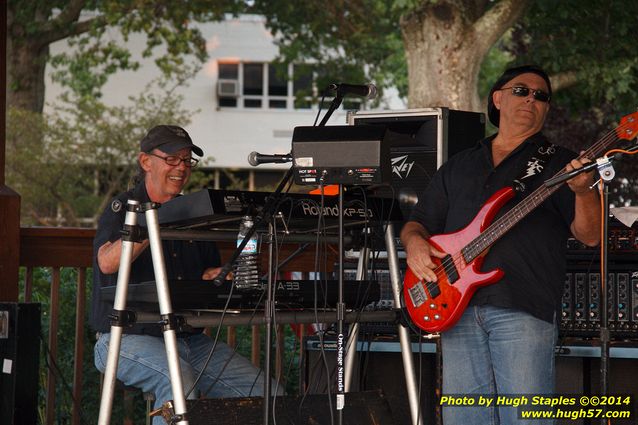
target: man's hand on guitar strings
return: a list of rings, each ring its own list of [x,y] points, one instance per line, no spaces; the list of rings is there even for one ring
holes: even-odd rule
[[[410,240],[406,247],[407,257],[407,264],[415,275],[420,279],[430,282],[434,282],[438,279],[434,271],[437,266],[432,260],[432,256],[441,259],[448,254],[438,250],[431,245],[423,238],[415,235]]]

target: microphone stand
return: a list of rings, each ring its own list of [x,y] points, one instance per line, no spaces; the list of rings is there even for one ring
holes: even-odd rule
[[[615,171],[611,162],[613,160],[618,160],[622,157],[623,153],[616,153],[614,156],[599,158],[584,166],[552,178],[544,182],[545,187],[551,187],[566,181],[584,172],[597,168],[600,178],[597,184],[602,186],[603,202],[603,227],[601,241],[602,246],[601,261],[600,287],[601,299],[600,330],[599,334],[601,351],[600,374],[601,395],[607,395],[609,386],[608,379],[609,372],[610,338],[610,333],[608,325],[608,292],[607,288],[608,280],[608,235],[609,213],[609,183],[615,176]],[[634,146],[627,151],[631,152],[638,151],[638,146]],[[605,424],[606,420],[602,418],[601,423]]]
[[[269,241],[269,270],[267,288],[267,295],[264,314],[264,320],[266,328],[266,346],[264,372],[265,377],[264,384],[263,424],[267,425],[269,421],[270,399],[271,387],[270,383],[272,330],[272,324],[274,313],[273,287],[275,283],[273,261],[273,228],[270,224]],[[285,186],[292,177],[294,165],[289,168],[276,189],[268,199],[264,207],[257,215],[254,224],[248,231],[229,259],[213,282],[217,286],[221,285],[258,227],[265,223],[270,221]],[[340,195],[339,210],[340,214],[339,225],[340,232],[339,239],[341,269],[343,261],[343,197],[340,185]],[[342,93],[337,93],[319,126],[324,126],[331,115],[341,104],[343,97]],[[339,309],[343,304],[343,271],[341,270],[339,284],[339,298],[337,310],[342,312],[339,328],[342,335],[343,321],[343,308]],[[339,424],[343,423],[340,415]]]
[[[337,304],[337,357],[336,361],[337,373],[337,384],[336,405],[338,421],[339,425],[343,425],[343,408],[345,403],[344,342],[344,330],[345,306],[343,301],[344,283],[344,228],[343,213],[344,209],[343,184],[339,183],[338,187],[339,191],[338,208],[339,217],[338,221],[339,237],[338,245],[339,253],[338,299]],[[343,93],[337,90],[336,94],[318,126],[325,126],[328,120],[333,113],[341,104],[343,100]],[[356,350],[356,347],[351,348]]]
[[[335,96],[332,101],[328,109],[324,115],[324,116],[318,126],[325,126],[328,120],[334,112],[341,104],[343,100],[343,93],[339,91],[337,91]]]
[[[269,421],[270,387],[271,354],[272,336],[272,324],[274,313],[273,287],[275,283],[273,263],[274,259],[273,250],[273,227],[271,223],[269,229],[269,270],[267,288],[267,296],[264,314],[264,320],[266,328],[266,347],[264,371],[265,378],[264,385],[263,424],[267,425]],[[229,259],[213,282],[217,286],[221,285],[258,227],[265,223],[270,221],[285,186],[292,177],[294,165],[289,168],[276,189],[268,199],[264,207],[257,215],[254,224],[248,231]],[[339,247],[340,251],[339,260],[340,264],[339,291],[337,310],[339,321],[339,334],[342,335],[344,317],[343,298],[343,248],[344,244],[343,225],[343,192],[340,184],[339,215]],[[338,91],[330,106],[319,125],[324,126],[332,114],[340,105],[343,99],[343,94]],[[340,410],[339,419],[339,424],[343,423]],[[343,399],[343,389],[341,389],[341,396]]]
[[[269,268],[267,284],[267,293],[264,312],[264,322],[266,329],[265,343],[266,347],[264,366],[263,415],[263,425],[269,424],[271,388],[271,357],[272,335],[272,325],[274,314],[274,309],[273,288],[275,281],[273,259],[274,259],[273,252],[274,235],[272,223],[270,223],[272,217],[278,204],[285,186],[292,177],[293,167],[290,167],[273,193],[268,199],[262,210],[257,215],[253,226],[247,232],[242,241],[238,246],[213,282],[217,286],[221,285],[245,247],[258,227],[267,222],[269,223]]]

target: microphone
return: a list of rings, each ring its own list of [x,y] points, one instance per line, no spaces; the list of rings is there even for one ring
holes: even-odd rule
[[[248,156],[248,163],[252,166],[257,166],[261,164],[274,163],[285,163],[292,162],[293,159],[291,154],[275,154],[271,155],[265,154],[261,154],[253,150]]]
[[[350,94],[359,96],[363,96],[369,99],[374,99],[377,95],[377,89],[375,85],[370,83],[366,85],[358,85],[342,83],[336,84],[330,84],[328,87],[329,90],[335,90],[337,94],[343,96],[347,94]]]

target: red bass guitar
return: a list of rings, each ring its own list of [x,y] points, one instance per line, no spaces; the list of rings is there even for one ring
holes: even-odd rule
[[[497,240],[559,188],[561,184],[548,188],[542,185],[509,211],[492,223],[500,208],[515,195],[514,188],[507,187],[498,191],[485,203],[472,221],[463,229],[453,233],[433,236],[428,241],[433,247],[448,254],[443,259],[433,258],[437,282],[426,282],[417,278],[409,268],[405,274],[403,291],[406,307],[411,318],[418,327],[429,332],[440,332],[451,328],[458,320],[467,306],[473,294],[478,288],[497,282],[503,275],[503,271],[499,269],[483,272],[481,268],[485,254]],[[601,156],[617,138],[630,140],[637,136],[638,124],[638,112],[623,117],[617,128],[605,136],[585,152],[581,157],[594,158]],[[565,172],[561,171],[557,176]]]

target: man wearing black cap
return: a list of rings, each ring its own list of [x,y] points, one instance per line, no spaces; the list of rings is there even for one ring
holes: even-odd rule
[[[202,149],[194,144],[185,130],[177,126],[161,125],[155,127],[142,139],[138,159],[141,177],[135,188],[114,198],[100,218],[94,244],[94,264],[93,303],[91,325],[99,333],[95,349],[95,365],[103,373],[106,367],[110,330],[109,315],[114,304],[101,300],[99,288],[103,286],[116,285],[122,245],[120,230],[123,228],[127,201],[132,198],[144,203],[149,201],[163,203],[179,195],[191,175],[191,168],[199,162],[191,154],[203,155]],[[130,328],[125,328],[121,343],[117,377],[123,383],[155,394],[155,408],[159,407],[168,400],[173,399],[163,336],[159,326],[151,324],[137,324]],[[209,397],[229,397],[261,395],[263,387],[263,374],[246,359],[238,355],[224,343],[218,342],[196,390],[190,394],[190,398],[196,397],[200,391]],[[213,279],[220,271],[220,256],[214,242],[182,241],[162,241],[166,272],[169,279],[184,280]],[[213,347],[213,341],[202,333],[202,328],[178,333],[178,350],[185,392],[191,389]],[[134,243],[129,284],[155,280],[149,242]],[[162,417],[156,417],[155,424],[163,423]]]
[[[482,270],[502,269],[505,277],[495,283],[478,289],[458,322],[441,335],[443,362],[443,393],[485,395],[550,394],[554,391],[554,347],[557,335],[557,318],[565,276],[565,257],[566,241],[570,233],[587,245],[594,246],[599,243],[600,212],[598,194],[589,188],[593,185],[593,173],[583,173],[570,180],[491,246],[484,259]],[[561,170],[581,167],[586,160],[578,160],[573,152],[548,143],[541,132],[552,95],[550,80],[542,69],[530,65],[507,69],[490,91],[487,112],[492,123],[499,128],[498,133],[481,141],[474,147],[457,154],[442,166],[433,177],[401,234],[409,267],[418,278],[430,282],[437,281],[431,257],[442,258],[446,255],[427,243],[430,235],[456,232],[466,227],[493,193],[527,176],[522,190],[500,210],[499,216],[513,207],[546,180]],[[445,425],[466,424],[518,424],[517,409],[493,404],[489,407],[443,407],[443,417]],[[529,425],[537,422],[525,420],[520,422]],[[549,151],[553,153],[536,160]]]

